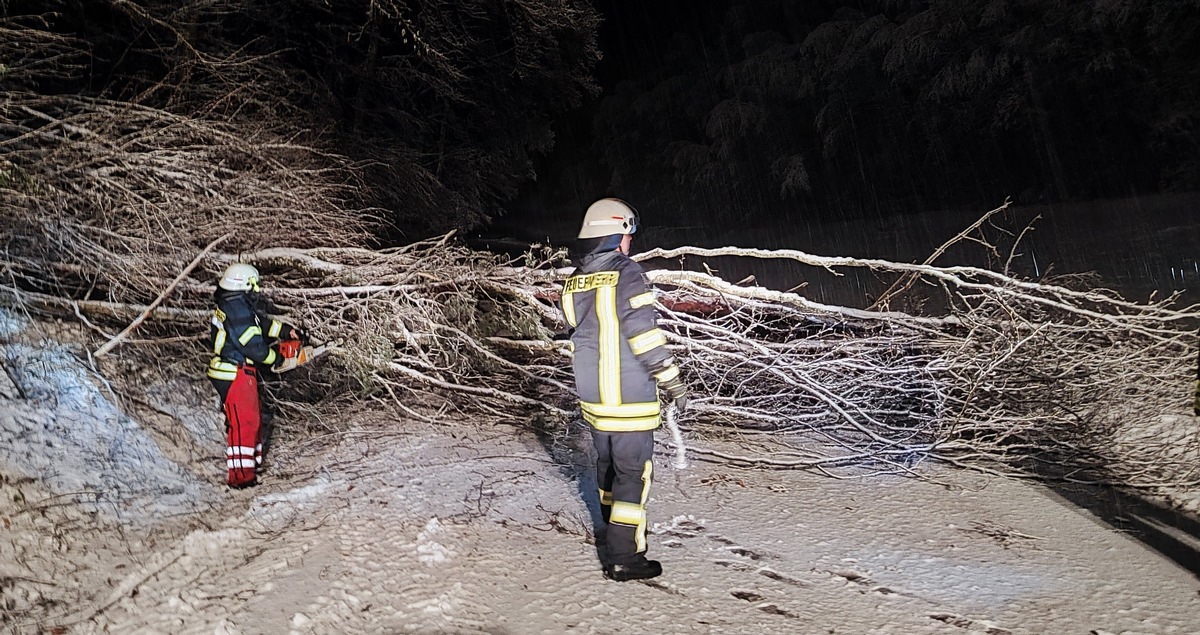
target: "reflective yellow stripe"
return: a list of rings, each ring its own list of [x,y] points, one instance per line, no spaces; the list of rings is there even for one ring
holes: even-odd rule
[[[269,328],[268,332],[268,336],[273,338],[278,337],[283,327],[283,323],[272,318]]]
[[[661,382],[668,381],[677,377],[680,375],[680,368],[676,365],[672,364],[672,365],[663,370],[658,373],[654,373],[654,377]]]
[[[646,514],[644,509],[640,504],[621,501],[614,501],[610,517],[610,522],[618,524],[634,526],[644,525],[646,518]],[[638,551],[642,549],[640,544]]]
[[[210,360],[207,376],[217,380],[228,381],[233,381],[237,377],[238,365],[224,361],[219,357],[215,357]]]
[[[652,402],[635,402],[624,404],[601,404],[589,402],[581,402],[581,408],[584,412],[602,417],[633,418],[655,416],[660,413],[660,405],[658,401]]]
[[[225,361],[219,357],[213,357],[210,361],[210,368],[226,371],[232,371],[236,372],[238,369],[238,365],[234,363]]]
[[[650,417],[632,418],[619,418],[601,417],[584,411],[582,416],[592,427],[599,431],[612,432],[625,432],[653,430],[660,426],[660,417],[656,415]]]
[[[222,352],[226,342],[227,334],[223,327],[218,329],[216,337],[214,339],[213,353],[218,355]]]
[[[263,363],[268,366],[273,364],[277,357],[275,349],[270,349],[267,355],[264,359]]]
[[[616,307],[616,286],[601,286],[596,289],[596,310],[599,321],[599,383],[601,404],[621,404],[620,368],[619,323]]]
[[[639,307],[654,305],[656,300],[654,292],[648,291],[633,297],[629,301],[632,308],[641,308]]]
[[[562,297],[562,306],[565,318],[568,324],[573,327],[577,326],[574,302],[574,293],[564,293]]]
[[[652,480],[653,465],[651,460],[646,460],[642,474],[643,486],[640,503],[643,518],[635,533],[636,547],[636,552],[641,552],[646,550],[646,540],[645,536],[647,523],[646,521],[645,506],[648,499],[648,494]]]
[[[613,504],[612,492],[604,490],[599,490],[599,496],[600,504],[610,506]]]
[[[653,349],[666,344],[667,342],[665,335],[659,328],[654,328],[629,339],[629,344],[634,355],[640,355]]]
[[[646,460],[644,464],[642,475],[643,485],[640,502],[643,508],[648,499],[648,494],[652,479],[653,465],[651,460]]]
[[[262,332],[260,327],[256,325],[247,328],[239,338],[238,341],[243,346],[247,345],[254,336],[261,336]]]

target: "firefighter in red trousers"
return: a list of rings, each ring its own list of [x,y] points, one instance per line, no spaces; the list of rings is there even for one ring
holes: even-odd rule
[[[561,300],[564,316],[571,329],[575,378],[583,417],[591,426],[597,457],[597,478],[602,516],[607,525],[604,574],[617,581],[652,578],[662,573],[660,562],[646,559],[647,502],[653,471],[654,430],[660,426],[659,388],[679,409],[686,404],[686,387],[657,322],[654,296],[648,287],[642,268],[629,257],[632,236],[639,226],[636,211],[620,199],[608,198],[593,203],[586,211],[575,260],[579,267],[564,284]]]
[[[281,353],[267,341],[285,335],[294,341],[300,336],[294,327],[269,317],[262,307],[257,269],[249,264],[236,263],[229,266],[220,279],[213,298],[216,306],[210,329],[213,356],[209,364],[207,374],[219,394],[226,419],[228,484],[232,489],[256,485],[256,472],[262,463],[263,453],[260,404],[258,390],[258,375],[277,361]]]

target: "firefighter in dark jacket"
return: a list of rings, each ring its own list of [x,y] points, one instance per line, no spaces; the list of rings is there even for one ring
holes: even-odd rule
[[[249,264],[236,263],[229,266],[220,279],[213,298],[216,306],[211,322],[210,335],[213,355],[209,364],[207,374],[219,394],[226,420],[228,485],[233,489],[256,485],[256,471],[261,466],[263,457],[261,414],[258,390],[258,374],[279,360],[279,351],[268,341],[285,335],[290,339],[299,339],[295,328],[268,316],[263,308],[259,291],[259,275],[257,269]]]
[[[653,473],[653,433],[660,425],[659,390],[679,408],[686,402],[686,387],[657,322],[655,298],[639,265],[629,257],[631,240],[638,223],[635,209],[620,199],[608,198],[596,202],[586,210],[576,256],[577,268],[563,286],[561,301],[565,318],[571,329],[574,370],[582,414],[591,427],[597,458],[597,477],[602,515],[607,525],[607,555],[603,564],[605,576],[618,581],[651,578],[661,574],[661,564],[646,558],[647,501]]]

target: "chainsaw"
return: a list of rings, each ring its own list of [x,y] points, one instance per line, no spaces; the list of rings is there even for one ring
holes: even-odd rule
[[[281,373],[292,370],[310,362],[338,348],[343,340],[339,338],[317,346],[303,345],[299,339],[287,339],[279,341],[278,350],[281,358],[271,369],[276,373]]]

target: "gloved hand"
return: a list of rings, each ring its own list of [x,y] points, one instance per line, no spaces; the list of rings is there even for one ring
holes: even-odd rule
[[[687,402],[687,386],[679,375],[669,380],[659,382],[658,386],[663,392],[671,403],[681,412],[685,409]]]

